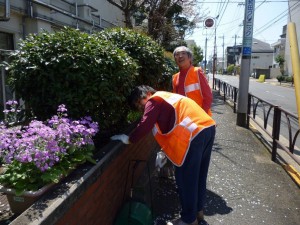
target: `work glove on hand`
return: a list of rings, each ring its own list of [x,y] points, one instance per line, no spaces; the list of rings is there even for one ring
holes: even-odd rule
[[[128,136],[124,134],[119,134],[121,135],[115,135],[111,137],[111,140],[119,140],[123,142],[125,144],[130,144],[129,140],[129,136]]]
[[[156,158],[155,167],[158,167],[156,168],[161,169],[167,162],[167,158],[164,152],[160,151],[159,153],[158,151]]]

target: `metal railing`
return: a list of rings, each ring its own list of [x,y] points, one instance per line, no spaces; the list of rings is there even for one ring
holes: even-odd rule
[[[298,116],[280,107],[258,97],[252,94],[248,93],[247,125],[249,129],[250,119],[264,131],[272,140],[272,161],[276,161],[278,146],[283,150],[289,155],[300,165],[300,158],[295,153],[295,148],[297,139],[299,135],[300,131],[298,124]],[[238,92],[238,88],[235,87],[219,79],[215,78],[214,83],[215,90],[218,90],[220,95],[223,93],[223,99],[224,101],[228,100],[233,103],[233,107],[234,113],[236,112],[237,98]],[[280,131],[283,130],[287,132],[284,133]],[[287,133],[287,137],[286,138],[284,134]]]

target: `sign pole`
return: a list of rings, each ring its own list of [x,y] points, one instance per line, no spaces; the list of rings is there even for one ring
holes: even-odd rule
[[[245,0],[245,13],[244,17],[243,38],[242,58],[241,65],[241,72],[239,82],[238,102],[237,107],[237,125],[243,127],[247,127],[247,113],[248,101],[249,83],[249,79],[251,72],[250,73],[251,58],[252,48],[253,32],[254,14],[255,4],[255,0]]]
[[[213,18],[209,17],[205,19],[204,24],[205,28],[207,29],[208,28],[212,28],[210,27],[216,26],[215,21]],[[207,52],[207,31],[206,29],[206,34],[205,47],[205,71],[206,73],[207,60],[206,56]],[[214,70],[214,66],[213,69],[213,90],[214,88],[214,81],[215,77]]]

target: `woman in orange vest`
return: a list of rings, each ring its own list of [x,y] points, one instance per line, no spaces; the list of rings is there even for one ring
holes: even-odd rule
[[[186,96],[192,99],[212,117],[211,108],[212,100],[213,98],[211,89],[201,67],[194,67],[192,64],[193,60],[193,56],[191,50],[184,46],[180,46],[174,50],[173,54],[175,61],[178,66],[180,71],[178,73],[174,74],[172,78],[172,82],[173,92]]]
[[[148,86],[143,85],[135,88],[132,92],[129,98],[129,105],[133,108],[143,112],[143,116],[139,123],[130,136],[123,134],[111,137],[112,140],[120,140],[126,144],[135,143],[152,130],[154,137],[175,167],[175,176],[180,200],[182,208],[181,217],[173,221],[173,225],[188,225],[186,224],[196,225],[200,220],[204,220],[203,215],[204,202],[206,197],[206,182],[211,153],[215,135],[215,122],[199,105],[189,98],[181,95],[163,91],[157,91]]]

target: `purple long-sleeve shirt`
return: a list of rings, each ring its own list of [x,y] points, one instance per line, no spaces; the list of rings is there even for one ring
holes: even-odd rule
[[[147,134],[148,134],[157,122],[162,133],[166,133],[170,131],[173,127],[175,122],[175,113],[174,109],[171,105],[164,101],[160,98],[152,98],[146,102],[144,113],[143,116],[139,123],[135,129],[131,134],[129,137],[129,141],[132,143],[136,143],[138,141]]]

